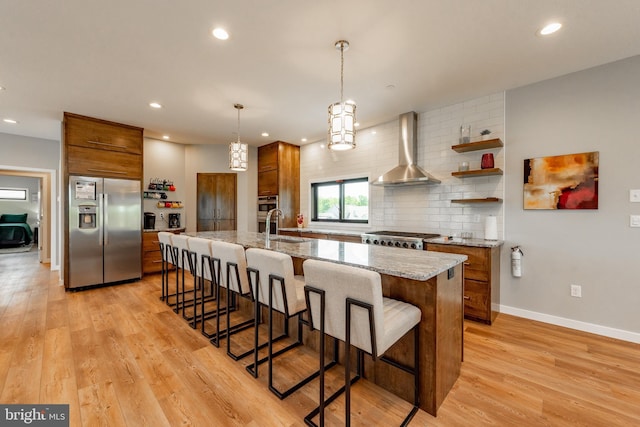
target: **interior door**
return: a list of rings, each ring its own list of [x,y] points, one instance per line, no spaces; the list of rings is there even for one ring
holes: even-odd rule
[[[232,230],[236,230],[236,200],[237,174],[233,173],[197,173],[197,231],[211,231]]]

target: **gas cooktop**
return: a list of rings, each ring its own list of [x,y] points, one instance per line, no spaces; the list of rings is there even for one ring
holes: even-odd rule
[[[399,231],[375,231],[373,232],[369,232],[364,234],[381,236],[400,237],[411,237],[415,238],[426,239],[440,236],[440,234],[428,233],[403,232]]]
[[[415,249],[422,250],[424,246],[423,241],[425,239],[441,236],[438,234],[391,231],[377,231],[373,232],[365,233],[361,235],[362,243],[377,245],[411,249]]]

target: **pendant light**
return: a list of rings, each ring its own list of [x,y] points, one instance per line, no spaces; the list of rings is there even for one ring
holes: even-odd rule
[[[238,121],[237,142],[231,142],[229,146],[229,169],[236,171],[246,171],[248,166],[248,145],[240,142],[240,111],[245,107],[241,104],[234,104],[234,108],[236,108],[238,112]]]
[[[343,97],[343,81],[344,53],[349,47],[348,41],[340,40],[335,43],[335,47],[340,50],[341,56],[340,83],[340,102],[335,103],[330,105],[328,109],[329,114],[328,123],[328,145],[329,149],[342,151],[355,148],[355,127],[356,117],[355,119],[356,105],[352,101],[344,102]]]

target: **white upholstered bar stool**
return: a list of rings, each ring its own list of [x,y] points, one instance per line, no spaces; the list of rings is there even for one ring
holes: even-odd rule
[[[193,257],[195,266],[194,285],[194,315],[191,320],[191,325],[195,330],[198,322],[201,322],[201,330],[204,331],[204,323],[206,319],[217,315],[215,309],[206,310],[206,303],[214,301],[217,295],[216,290],[215,279],[212,273],[211,262],[211,240],[195,237],[190,237],[188,241],[189,251],[195,255]],[[206,281],[210,281],[210,285],[207,292]],[[198,304],[200,308],[200,314],[197,313]]]
[[[258,366],[268,360],[268,379],[269,389],[281,399],[283,399],[319,375],[319,371],[315,372],[283,392],[273,386],[273,359],[302,344],[302,325],[307,323],[302,319],[302,315],[306,310],[306,305],[304,293],[304,277],[294,275],[293,262],[289,255],[269,250],[254,248],[248,248],[246,252],[249,278],[254,298],[255,318],[259,319],[260,305],[268,306],[268,356],[258,361],[259,337],[259,327],[255,327],[254,348],[254,363],[246,367],[257,379],[258,373]],[[273,353],[273,342],[289,335],[288,320],[294,316],[298,318],[298,325],[297,341]],[[276,338],[273,337],[273,310],[284,314],[284,333]]]
[[[193,292],[196,290],[187,290],[185,287],[185,268],[193,275],[195,275],[194,254],[189,248],[189,237],[181,234],[172,236],[172,242],[176,252],[176,264],[177,270],[176,274],[180,276],[180,280],[176,279],[176,292],[177,304],[174,309],[174,312],[179,313],[182,309],[182,314],[185,319],[192,320],[185,315],[185,308],[193,305],[195,299],[186,300],[185,295]]]
[[[421,310],[413,305],[389,298],[383,297],[382,290],[381,277],[379,273],[361,268],[317,260],[306,260],[303,265],[306,284],[305,293],[310,313],[311,328],[320,330],[322,336],[327,335],[340,339],[346,343],[345,355],[345,386],[325,400],[324,393],[324,373],[322,356],[320,360],[320,391],[319,406],[304,418],[307,425],[316,426],[312,419],[319,414],[320,427],[324,425],[324,408],[344,392],[345,396],[345,424],[350,426],[350,385],[363,376],[362,351],[370,354],[374,360],[380,359],[414,376],[414,406],[401,425],[406,426],[418,410],[419,402],[419,333],[418,329],[421,318]],[[412,329],[414,333],[414,367],[407,367],[382,355],[394,344]],[[355,346],[358,354],[356,378],[351,379],[349,350],[351,346]],[[320,356],[324,353],[323,339],[320,339]]]
[[[253,352],[253,348],[246,350],[238,355],[231,351],[231,335],[255,326],[255,320],[253,316],[232,326],[230,317],[231,313],[237,310],[236,303],[236,297],[244,297],[253,302],[253,299],[247,273],[247,265],[244,246],[222,241],[211,241],[211,249],[216,262],[211,264],[216,276],[216,292],[220,296],[220,288],[226,289],[226,307],[220,307],[220,298],[218,298],[217,305],[216,332],[211,339],[212,344],[219,348],[219,338],[227,337],[227,354],[235,360],[240,360]],[[220,332],[220,318],[222,313],[226,313],[226,324],[225,331]]]
[[[171,306],[176,305],[169,302],[169,298],[172,296],[176,296],[176,302],[177,300],[177,295],[173,294],[174,295],[169,294],[169,273],[171,266],[175,266],[176,262],[175,248],[173,247],[172,240],[173,233],[165,232],[158,232],[158,238],[161,254],[161,258],[162,262],[161,267],[161,300],[165,301],[166,304]]]

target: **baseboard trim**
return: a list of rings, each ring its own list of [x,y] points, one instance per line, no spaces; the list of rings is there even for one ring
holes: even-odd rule
[[[498,312],[551,324],[581,331],[640,344],[640,333],[617,329],[594,324],[560,317],[532,311],[501,305]]]

